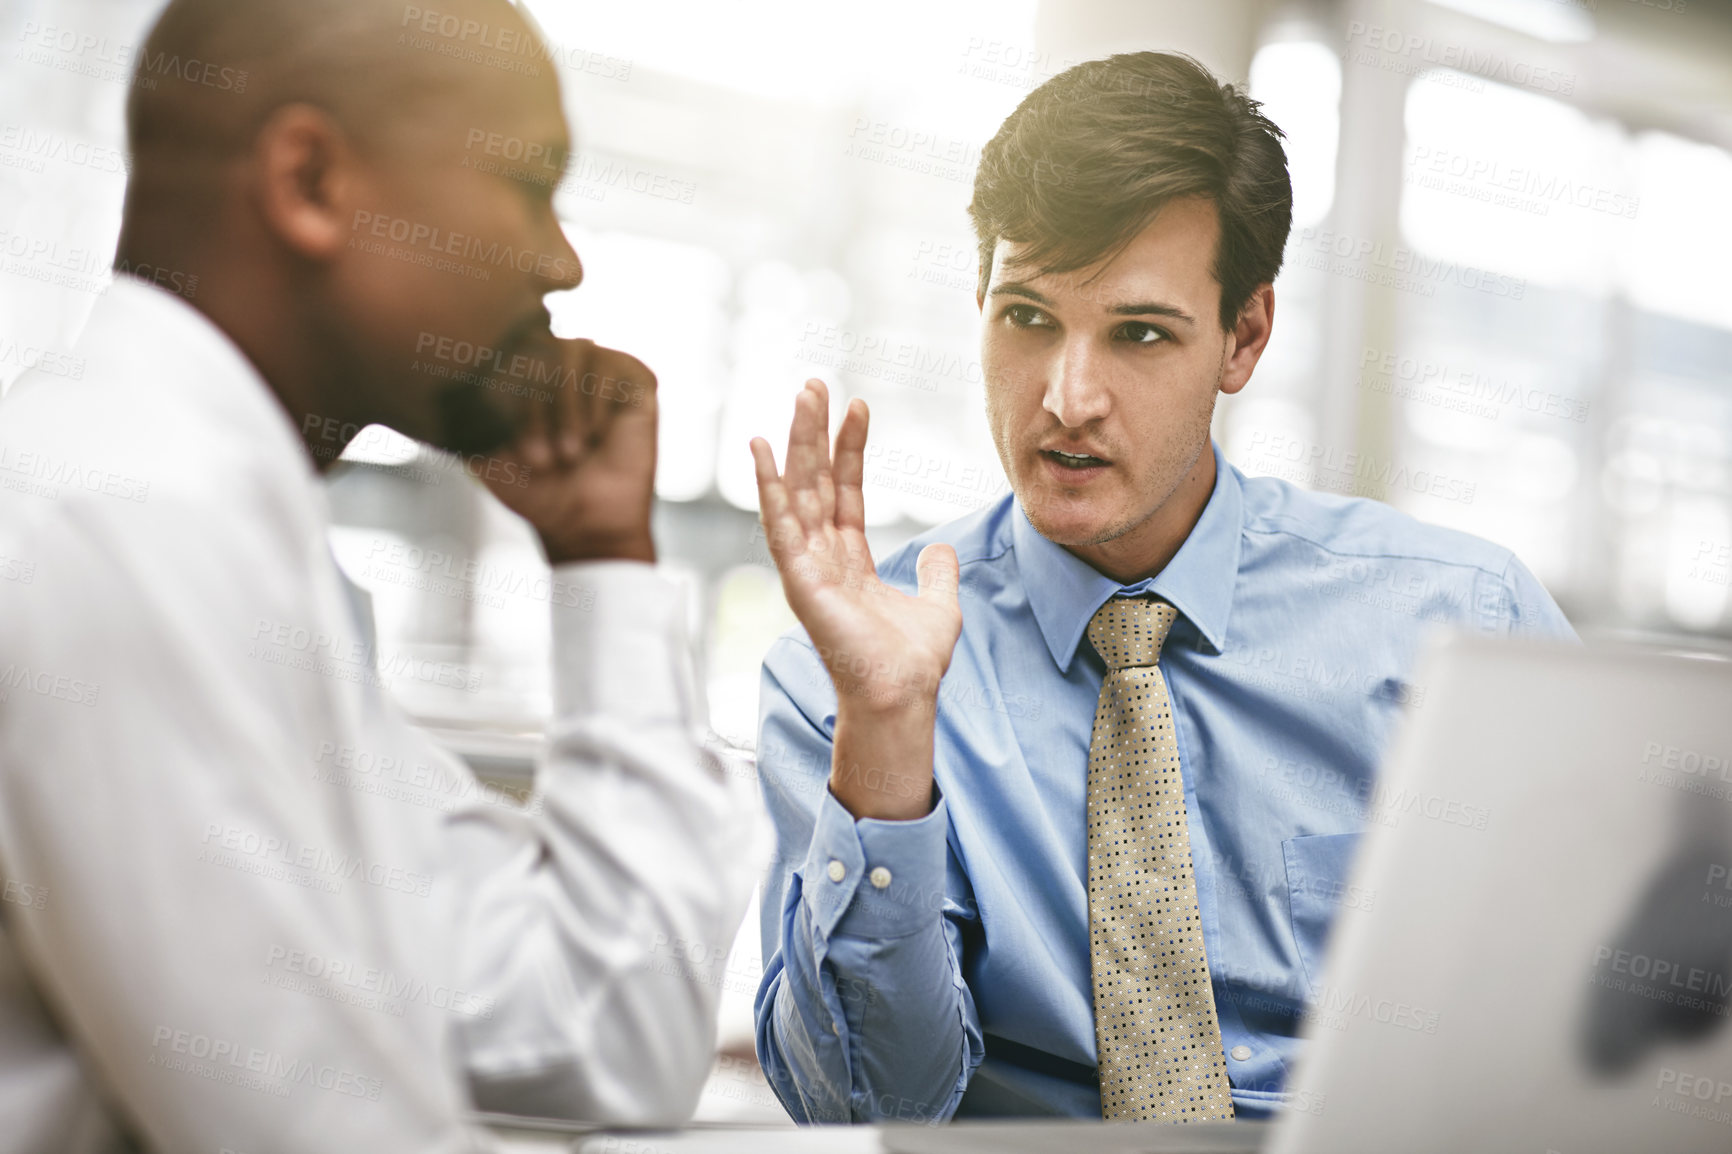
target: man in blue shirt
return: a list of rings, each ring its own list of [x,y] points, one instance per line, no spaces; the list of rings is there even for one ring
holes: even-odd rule
[[[759,769],[780,845],[762,899],[766,972],[757,997],[757,1049],[772,1087],[799,1122],[943,1120],[959,1114],[1103,1116],[1096,1000],[1100,910],[1091,868],[1091,748],[1107,667],[1086,631],[1112,598],[1154,598],[1177,613],[1157,652],[1176,743],[1193,897],[1214,1008],[1199,1045],[1231,1090],[1225,1116],[1265,1116],[1279,1105],[1335,908],[1377,902],[1346,878],[1359,829],[1404,811],[1473,826],[1486,816],[1450,798],[1393,794],[1376,781],[1380,754],[1398,712],[1426,703],[1410,669],[1426,631],[1443,625],[1497,635],[1572,635],[1559,609],[1510,551],[1364,500],[1313,494],[1274,479],[1248,479],[1226,462],[1208,437],[1215,396],[1244,387],[1271,333],[1274,279],[1290,224],[1290,189],[1277,131],[1243,95],[1182,56],[1146,52],[1078,65],[1031,93],[983,152],[971,210],[982,251],[982,344],[988,418],[1013,494],[976,514],[925,533],[875,569],[865,543],[862,486],[867,409],[852,401],[830,454],[824,385],[812,381],[798,399],[783,473],[764,440],[753,441],[764,521],[789,602],[804,626],[776,642],[764,663]],[[1189,877],[1161,879],[1188,895]]]

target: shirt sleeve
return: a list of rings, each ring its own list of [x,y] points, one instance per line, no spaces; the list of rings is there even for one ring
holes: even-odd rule
[[[155,1149],[326,1150],[337,1134],[349,1148],[383,1151],[457,1151],[480,1139],[461,1121],[469,1106],[621,1124],[674,1124],[689,1118],[711,1065],[722,970],[762,860],[750,771],[709,747],[684,637],[682,591],[647,566],[620,562],[559,569],[554,586],[557,715],[531,803],[522,810],[461,787],[462,805],[429,807],[430,790],[399,798],[326,776],[333,748],[475,785],[464,766],[404,718],[378,688],[369,646],[354,636],[319,527],[272,524],[268,515],[206,514],[155,501],[124,517],[69,502],[42,531],[18,538],[0,523],[8,553],[33,558],[35,581],[0,588],[0,670],[31,693],[0,687],[0,863],[6,880],[43,896],[41,909],[0,908],[33,980],[111,1102]]]
[[[94,515],[94,500],[66,500],[25,530],[16,517],[0,518],[5,551],[32,559],[34,581],[0,587],[0,872],[12,892],[27,886],[32,902],[0,905],[8,936],[80,1066],[135,1137],[151,1149],[320,1151],[332,1148],[411,1153],[469,1149],[463,1098],[442,1031],[443,1013],[380,1013],[371,996],[332,977],[352,959],[433,987],[444,982],[438,959],[419,952],[442,890],[420,891],[419,863],[355,827],[351,794],[310,784],[305,729],[327,711],[338,682],[309,658],[305,668],[259,658],[249,639],[307,624],[306,645],[325,617],[305,599],[306,581],[290,581],[282,537],[253,520],[196,518],[158,499],[131,516]],[[291,991],[277,984],[288,957],[319,959],[316,976],[303,964]]]
[[[763,674],[758,772],[778,841],[761,904],[766,969],[755,1004],[758,1054],[771,1087],[797,1122],[945,1121],[951,1117],[984,1053],[979,1020],[962,968],[964,928],[976,922],[965,879],[947,844],[948,811],[942,796],[927,816],[911,821],[856,820],[828,790],[833,724],[826,672],[809,647],[786,638],[773,647]]]
[[[1496,616],[1500,629],[1510,637],[1575,641],[1579,638],[1563,612],[1543,585],[1521,561],[1512,554],[1505,569],[1494,587],[1482,595],[1490,604],[1482,606],[1482,612],[1489,611]]]
[[[464,973],[493,1012],[462,1021],[465,1058],[477,1104],[487,1110],[632,1125],[675,1125],[690,1117],[714,1060],[716,1014],[726,962],[763,858],[750,769],[703,740],[704,706],[691,669],[682,589],[644,564],[600,561],[556,569],[554,616],[556,717],[528,813],[476,808],[458,819],[500,843],[476,862],[507,858],[479,878],[465,934]]]

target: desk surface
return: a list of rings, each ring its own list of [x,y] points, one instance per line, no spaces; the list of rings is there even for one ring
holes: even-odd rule
[[[531,1128],[522,1123],[489,1118],[506,1154],[544,1154],[554,1150],[580,1154],[1049,1154],[1191,1154],[1256,1154],[1268,1131],[1262,1123],[1224,1123],[1177,1126],[1154,1124],[1107,1125],[1072,1121],[963,1122],[940,1127],[876,1126],[799,1128],[713,1125],[674,1131],[610,1131],[565,1127]]]

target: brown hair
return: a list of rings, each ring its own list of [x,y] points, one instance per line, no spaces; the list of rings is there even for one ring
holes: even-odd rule
[[[969,211],[980,246],[980,292],[988,286],[995,245],[1000,238],[1028,246],[1021,259],[1044,273],[1071,272],[1121,251],[1169,199],[1200,195],[1215,203],[1221,228],[1212,271],[1222,287],[1220,321],[1229,330],[1258,285],[1272,281],[1279,269],[1291,223],[1291,188],[1279,130],[1239,88],[1219,82],[1195,59],[1176,53],[1138,52],[1081,63],[1046,81],[1021,102],[982,152]]]

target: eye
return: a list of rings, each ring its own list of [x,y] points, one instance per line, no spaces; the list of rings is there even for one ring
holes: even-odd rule
[[[1132,321],[1119,326],[1114,332],[1114,339],[1136,344],[1149,345],[1172,340],[1169,333],[1148,323]]]
[[[1052,327],[1051,319],[1039,308],[1026,304],[1014,304],[1007,307],[1002,314],[1016,328]]]

